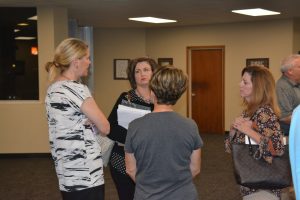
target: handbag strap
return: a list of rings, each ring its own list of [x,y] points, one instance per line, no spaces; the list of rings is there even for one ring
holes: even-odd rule
[[[248,146],[249,150],[249,155],[252,156],[254,154],[253,149],[250,138],[251,137],[247,136],[249,144]],[[231,140],[232,141],[236,138],[237,134],[236,131],[235,133]]]
[[[249,155],[252,156],[253,154],[253,150],[250,138],[251,137],[247,136],[249,144],[248,146],[249,150]]]

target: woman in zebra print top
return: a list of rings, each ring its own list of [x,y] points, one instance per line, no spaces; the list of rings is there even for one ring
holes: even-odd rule
[[[107,135],[110,131],[110,126],[108,121],[97,105],[90,92],[87,86],[79,82],[80,78],[88,75],[88,69],[90,64],[89,51],[87,44],[80,40],[72,37],[61,42],[56,49],[53,61],[46,64],[46,69],[49,74],[49,85],[45,101],[49,128],[49,137],[51,152],[53,158],[61,192],[64,200],[72,199],[73,200],[96,200],[104,199],[104,181],[101,148],[96,140],[97,128],[102,135]]]

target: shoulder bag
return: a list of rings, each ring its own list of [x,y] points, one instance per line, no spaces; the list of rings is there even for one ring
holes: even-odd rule
[[[232,151],[234,170],[235,177],[238,184],[249,188],[258,189],[278,189],[285,188],[290,186],[292,182],[290,166],[289,158],[288,147],[285,148],[285,153],[281,156],[274,156],[271,164],[267,163],[263,158],[257,159],[253,157],[254,152],[258,149],[258,145],[252,145],[248,136],[249,144],[232,144]]]
[[[110,158],[111,153],[114,145],[115,143],[115,142],[106,136],[102,136],[101,134],[97,134],[96,137],[99,144],[101,148],[102,155],[102,159],[104,167],[106,167],[108,165]]]

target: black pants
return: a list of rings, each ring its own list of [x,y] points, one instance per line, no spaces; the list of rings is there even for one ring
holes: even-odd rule
[[[110,169],[111,175],[115,184],[118,193],[119,199],[120,200],[133,200],[134,196],[135,188],[135,184],[133,180],[127,175],[125,175],[119,172],[114,168],[110,165]]]
[[[104,185],[100,185],[100,186],[95,187],[82,190],[73,192],[69,192],[61,191],[62,196],[63,200],[104,200]]]

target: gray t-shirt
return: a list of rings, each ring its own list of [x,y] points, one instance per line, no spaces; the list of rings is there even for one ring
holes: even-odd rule
[[[190,169],[190,157],[193,151],[203,147],[203,142],[199,134],[197,125],[193,120],[183,117],[174,112],[159,112],[148,114],[141,118],[135,120],[129,125],[125,145],[125,152],[134,154],[137,164],[135,200],[141,200],[145,199],[152,200],[177,200],[194,200],[198,199],[197,192],[192,180],[192,175]]]
[[[292,114],[293,110],[300,104],[300,89],[299,85],[296,84],[289,80],[286,76],[282,75],[280,79],[277,81],[276,86],[276,91],[278,102],[281,112],[281,118],[284,118]],[[281,123],[281,127],[286,135],[288,135],[289,129],[289,124],[287,124]]]

